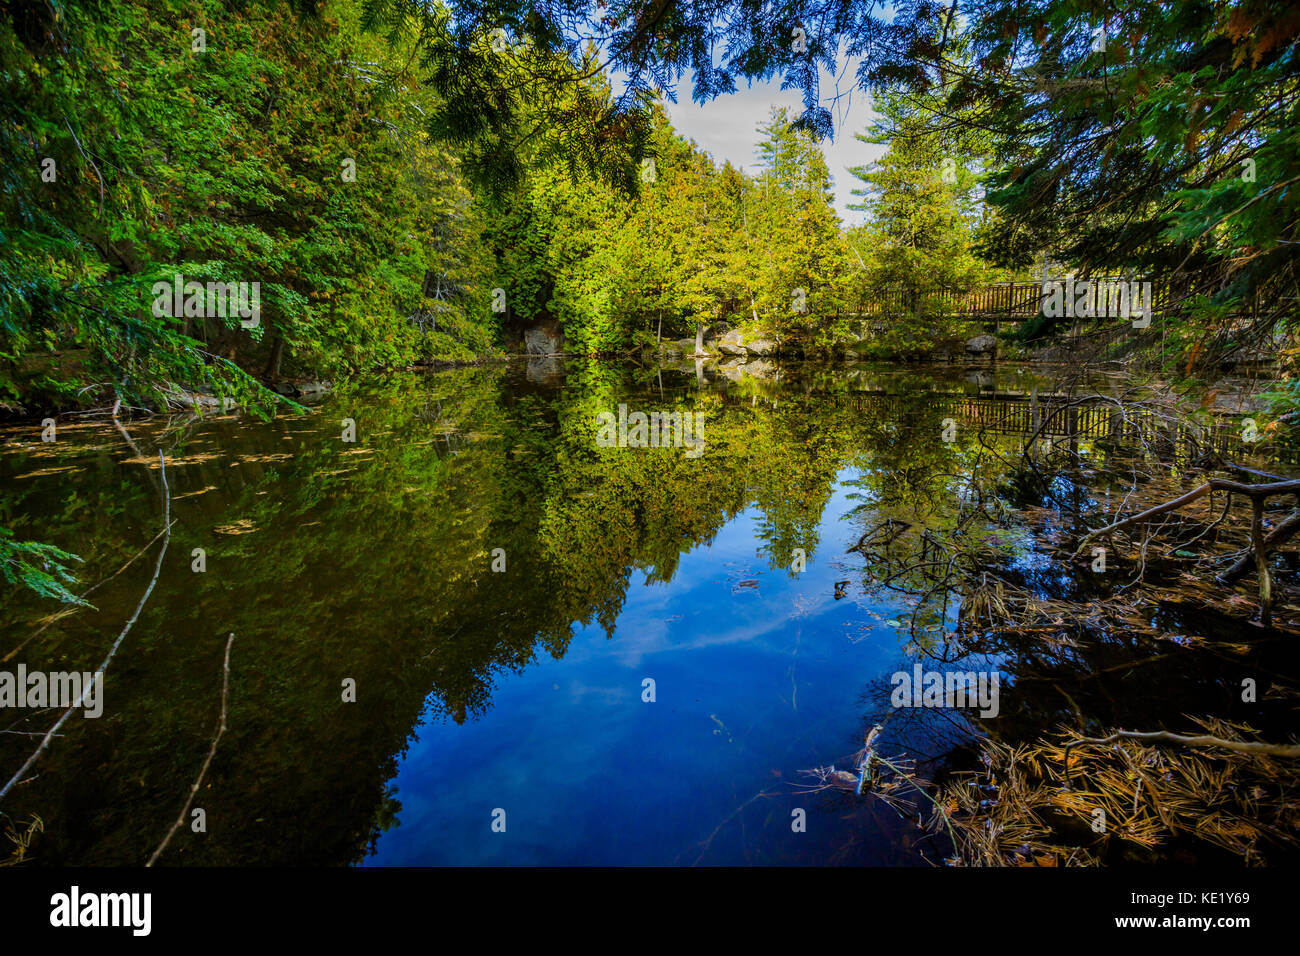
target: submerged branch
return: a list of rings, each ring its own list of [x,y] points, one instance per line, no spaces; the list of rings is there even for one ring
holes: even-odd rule
[[[1182,508],[1216,489],[1244,495],[1254,500],[1260,500],[1276,494],[1300,494],[1300,479],[1294,479],[1255,485],[1246,484],[1228,479],[1213,478],[1203,484],[1179,497],[1152,507],[1135,515],[1116,521],[1109,525],[1089,532],[1080,539],[1073,556],[1077,557],[1089,543],[1099,537],[1168,512]]]
[[[130,619],[126,623],[97,670],[97,677],[92,679],[92,685],[99,682],[101,694],[104,674],[148,600],[157,582],[170,539],[171,524],[170,513],[170,498],[167,484],[164,453],[159,451],[163,510],[164,540],[157,559],[154,574]],[[40,744],[23,765],[0,790],[0,801],[17,785],[36,762],[73,711],[83,705],[88,687],[84,687],[78,699],[65,710],[52,728],[48,731]]]
[[[223,684],[221,709],[218,729],[214,737],[208,754],[195,781],[191,787],[189,795],[177,819],[145,865],[150,868],[165,850],[173,835],[181,827],[214,757],[219,743],[227,728],[228,689],[230,672],[230,653],[234,638],[233,631],[229,636],[225,651],[223,670]]]

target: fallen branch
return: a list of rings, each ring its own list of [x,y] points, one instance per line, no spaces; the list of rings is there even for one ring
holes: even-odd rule
[[[1300,531],[1300,513],[1293,514],[1266,539],[1262,527],[1264,503],[1268,497],[1280,494],[1300,495],[1300,480],[1291,479],[1258,484],[1248,484],[1223,478],[1213,478],[1196,488],[1176,498],[1089,532],[1081,537],[1071,558],[1076,559],[1092,541],[1121,529],[1148,521],[1152,518],[1181,508],[1217,490],[1242,495],[1250,499],[1252,504],[1251,537],[1250,553],[1237,564],[1253,559],[1257,574],[1260,605],[1260,623],[1265,627],[1271,626],[1272,602],[1271,578],[1268,570],[1267,557],[1270,541],[1281,541]],[[1245,566],[1235,567],[1228,572],[1237,576],[1245,572]],[[1282,536],[1283,529],[1293,522],[1297,524]]]
[[[1180,508],[1197,500],[1214,490],[1221,490],[1244,495],[1254,500],[1260,500],[1276,494],[1300,494],[1300,479],[1296,479],[1253,485],[1225,479],[1213,478],[1182,496],[1152,507],[1140,513],[1087,533],[1081,538],[1073,556],[1077,557],[1092,540],[1115,531]]]
[[[897,538],[912,527],[911,523],[891,518],[887,518],[872,527],[861,536],[856,544],[846,549],[846,553],[858,552],[863,553],[864,546],[882,529],[888,527],[891,533],[884,543],[886,547],[893,543]]]
[[[1251,544],[1255,560],[1261,608],[1261,624],[1265,627],[1271,626],[1272,597],[1271,579],[1267,562],[1267,552],[1262,527],[1264,499],[1257,497],[1252,502]]]
[[[183,824],[194,798],[215,755],[219,743],[227,728],[227,713],[230,653],[234,638],[233,631],[229,636],[225,651],[223,670],[223,682],[221,710],[218,730],[214,737],[208,754],[196,779],[191,788],[190,793],[177,819],[148,861],[145,867],[152,867],[163,852],[174,834]]]
[[[0,663],[7,663],[28,643],[42,633],[52,624],[83,609],[86,605],[80,605],[60,610],[46,617],[38,630],[31,635],[0,659]],[[123,572],[170,530],[173,520],[167,528],[161,531],[122,565],[117,571],[93,585],[77,597],[83,600],[97,589]]]
[[[170,539],[171,522],[170,517],[170,501],[165,470],[165,459],[161,450],[159,454],[162,480],[163,522],[165,532],[163,544],[158,556],[153,577],[130,618],[125,625],[97,670],[99,676],[90,682],[91,687],[98,683],[102,684],[104,674],[150,596],[157,582]],[[23,765],[0,790],[1,801],[35,763],[73,711],[81,707],[89,687],[83,687],[78,699],[64,711],[52,728],[48,731],[40,744]]]
[[[1300,513],[1289,515],[1264,538],[1264,545],[1267,550],[1271,550],[1284,544],[1300,532]],[[1231,584],[1236,582],[1250,569],[1253,559],[1253,553],[1249,551],[1230,568],[1218,577],[1220,584]]]

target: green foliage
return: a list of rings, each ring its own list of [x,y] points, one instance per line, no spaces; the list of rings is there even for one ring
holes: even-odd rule
[[[89,606],[87,602],[72,593],[67,586],[76,582],[76,578],[68,568],[67,563],[81,561],[79,557],[48,544],[15,541],[11,530],[0,526],[0,573],[9,584],[17,584],[30,589],[40,596],[71,604]]]
[[[268,0],[228,9],[224,4],[106,0],[99,4],[42,10],[10,8],[0,16],[0,58],[3,62],[5,181],[0,203],[7,226],[0,238],[0,397],[36,406],[115,398],[157,405],[178,387],[206,387],[268,409],[274,398],[255,381],[288,375],[333,376],[429,356],[470,357],[489,348],[493,335],[482,276],[477,217],[454,156],[430,140],[421,115],[432,109],[435,94],[412,87],[400,68],[405,49],[361,32],[351,3],[329,4],[319,16]],[[260,283],[262,314],[258,328],[242,329],[237,317],[155,317],[151,286],[181,274],[187,279]],[[191,29],[204,30],[203,50],[196,49]],[[47,354],[75,357],[51,365]]]
[[[968,137],[956,139],[944,128],[939,95],[917,97],[880,89],[872,99],[878,116],[867,133],[857,135],[860,141],[888,147],[875,164],[850,170],[865,186],[853,192],[863,199],[855,208],[870,212],[870,222],[856,230],[852,241],[867,254],[863,256],[866,296],[875,301],[895,305],[897,321],[871,344],[876,354],[918,355],[927,352],[935,337],[956,335],[956,323],[943,317],[959,304],[951,298],[989,279],[991,270],[973,251],[981,212],[977,173],[984,157],[977,142]]]
[[[792,126],[824,134],[831,124],[818,90],[821,71],[837,74],[842,57],[859,60],[858,83],[874,92],[903,95],[928,117],[923,142],[941,158],[983,157],[968,172],[982,180],[993,208],[982,214],[973,249],[997,267],[1025,272],[1047,255],[1083,275],[1109,271],[1176,275],[1192,291],[1229,306],[1234,322],[1190,305],[1169,321],[1192,328],[1188,367],[1238,348],[1244,334],[1264,342],[1276,325],[1289,328],[1295,313],[1300,154],[1297,118],[1300,20],[1287,0],[1245,0],[1101,6],[1088,0],[980,0],[964,4],[903,1],[880,8],[863,0],[815,0],[795,11],[750,3],[644,5],[593,0],[537,0],[528,4],[449,0],[450,16],[414,0],[373,0],[377,20],[422,23],[439,76],[451,83],[462,69],[467,101],[447,112],[446,133],[470,137],[513,128],[519,82],[470,41],[503,27],[528,88],[550,92],[568,79],[551,65],[562,60],[571,76],[596,71],[592,44],[627,81],[626,95],[583,111],[561,98],[543,96],[538,135],[572,139],[575,155],[607,156],[611,140],[628,144],[634,162],[653,139],[642,125],[646,100],[690,73],[700,101],[735,91],[736,81],[781,78],[784,87],[802,89],[805,108]],[[914,277],[931,264],[961,264],[942,255],[943,242],[892,246],[931,254],[868,255],[884,237],[875,235],[855,244],[863,264]],[[951,233],[951,211],[938,189],[919,189],[912,220],[929,237]],[[890,173],[920,186],[908,171],[919,168],[903,148],[876,172],[883,188]],[[806,30],[807,50],[772,40],[796,25]],[[517,161],[507,149],[499,162]],[[924,290],[908,292],[923,304]]]
[[[1080,270],[1169,275],[1186,298],[1170,325],[1186,329],[1183,361],[1189,370],[1230,352],[1246,340],[1268,343],[1274,326],[1289,327],[1294,320],[1300,148],[1297,126],[1300,23],[1293,4],[1277,1],[1129,5],[1106,11],[1081,0],[1039,0],[1027,3],[998,1],[978,5],[968,31],[977,66],[954,85],[947,104],[984,103],[981,125],[993,133],[997,167],[989,182],[1009,244],[1043,249]]]
[[[640,190],[631,194],[597,178],[573,178],[572,170],[535,160],[516,189],[489,201],[485,241],[496,251],[496,276],[507,293],[510,321],[522,326],[544,320],[558,321],[570,350],[589,354],[624,352],[636,344],[693,335],[699,326],[745,323],[766,333],[812,341],[833,337],[848,297],[848,249],[832,204],[829,176],[817,142],[779,110],[761,131],[762,172],[753,179],[726,165],[718,169],[711,157],[673,132],[661,107],[655,107]],[[800,290],[804,311],[796,311],[794,290]]]

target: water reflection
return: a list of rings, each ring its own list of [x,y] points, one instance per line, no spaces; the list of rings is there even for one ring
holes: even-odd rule
[[[107,678],[104,718],[74,721],[2,809],[16,821],[38,814],[45,829],[32,851],[38,865],[140,863],[176,816],[209,746],[219,708],[221,657],[227,633],[235,632],[228,729],[199,797],[209,831],[177,834],[164,861],[174,864],[507,863],[920,863],[944,851],[889,809],[836,794],[800,795],[792,785],[799,771],[848,756],[888,709],[888,674],[911,665],[907,640],[934,651],[963,600],[946,587],[915,601],[924,576],[881,581],[851,548],[883,520],[950,528],[975,477],[1003,477],[989,449],[1020,442],[1009,430],[944,427],[981,393],[1027,395],[1033,379],[1020,370],[963,374],[784,368],[776,379],[570,361],[565,368],[495,367],[401,376],[336,395],[309,414],[262,423],[241,418],[135,423],[138,457],[110,426],[67,424],[54,445],[41,445],[34,429],[8,431],[0,466],[3,524],[85,556],[83,583],[107,579],[159,532],[157,447],[165,449],[175,528],[156,590]],[[4,667],[88,668],[100,658],[146,585],[150,556],[102,584],[91,609],[46,621],[52,608],[8,589],[2,614]],[[597,415],[623,404],[643,410],[702,413],[708,450],[696,460],[673,448],[599,448]],[[962,743],[970,729],[959,715],[920,715],[900,739],[922,760]],[[0,766],[8,776],[52,717],[6,712]],[[983,528],[1013,560],[1031,547],[1011,522]],[[342,441],[342,420],[355,420],[357,441]],[[1000,666],[1007,649],[993,648],[983,666]],[[806,833],[790,826],[797,809],[807,811]],[[196,548],[206,551],[206,571],[191,570]],[[492,832],[495,811],[504,810],[505,832]],[[356,702],[342,700],[347,680],[355,681]]]

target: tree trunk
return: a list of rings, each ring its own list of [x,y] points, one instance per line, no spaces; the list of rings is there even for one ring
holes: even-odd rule
[[[270,355],[264,373],[264,379],[271,380],[279,378],[283,355],[284,345],[283,338],[277,334],[273,338]]]

